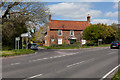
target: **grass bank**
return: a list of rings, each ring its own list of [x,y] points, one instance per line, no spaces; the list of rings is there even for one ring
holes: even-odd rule
[[[0,56],[3,57],[13,56],[18,55],[28,54],[36,52],[34,50],[26,49],[21,49],[19,50],[5,50],[1,52],[0,51]]]
[[[113,77],[111,80],[120,80],[120,69],[118,69],[118,71]]]
[[[75,46],[77,47],[73,46],[75,47],[68,47],[70,46],[66,47],[62,47],[60,46],[54,47],[42,46],[39,46],[46,49],[77,49],[84,48],[88,48],[101,47],[109,47],[111,45],[109,44],[102,44],[104,45],[94,46],[84,46],[84,45],[81,47]]]

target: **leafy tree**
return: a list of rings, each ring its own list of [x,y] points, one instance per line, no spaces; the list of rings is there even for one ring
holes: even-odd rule
[[[102,24],[98,23],[99,24],[94,24],[88,27],[84,30],[83,37],[84,39],[92,41],[95,43],[99,42],[98,41],[98,39],[103,39],[104,44],[105,43],[109,43],[114,40],[115,40],[116,31],[111,28],[111,26],[107,26],[106,24]]]
[[[115,39],[116,41],[120,41],[120,36],[119,38],[120,34],[120,28],[118,27],[119,25],[115,23],[111,24],[113,25],[110,25],[112,29],[116,31]]]

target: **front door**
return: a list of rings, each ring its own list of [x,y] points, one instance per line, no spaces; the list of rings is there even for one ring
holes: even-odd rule
[[[76,41],[75,39],[70,39],[70,44],[74,44]]]

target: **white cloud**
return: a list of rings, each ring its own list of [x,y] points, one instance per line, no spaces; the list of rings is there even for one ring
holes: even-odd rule
[[[119,2],[119,0],[40,0],[43,2]]]
[[[118,2],[115,2],[113,8],[118,8]]]
[[[49,7],[51,11],[52,14],[53,12],[54,16],[59,16],[65,19],[69,19],[80,20],[86,20],[87,15],[90,14],[92,17],[93,18],[99,17],[102,13],[100,10],[91,10],[90,7],[91,9],[91,4],[89,3],[61,3],[57,4],[49,5]]]
[[[118,21],[116,20],[104,19],[94,19],[90,22],[93,24],[102,23],[110,25],[110,24],[114,23],[118,24]]]
[[[114,12],[109,12],[105,14],[105,17],[116,17],[117,19],[118,15],[118,11]]]

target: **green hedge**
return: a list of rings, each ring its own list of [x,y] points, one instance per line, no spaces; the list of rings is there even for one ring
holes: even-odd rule
[[[50,47],[55,48],[59,48],[64,47],[62,48],[67,48],[71,47],[71,48],[75,47],[79,47],[81,45],[75,44],[63,44],[61,45],[51,44]]]
[[[87,43],[83,46],[97,46],[98,44],[91,41],[90,41],[86,42]]]

